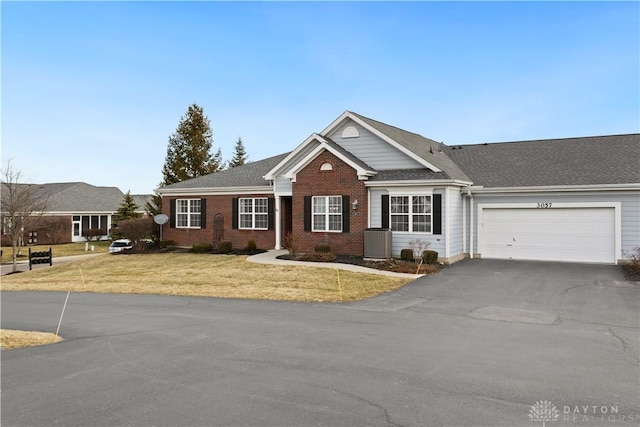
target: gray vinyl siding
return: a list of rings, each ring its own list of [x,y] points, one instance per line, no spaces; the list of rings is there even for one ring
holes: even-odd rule
[[[388,194],[387,190],[379,189],[371,189],[370,194],[370,198],[369,202],[370,208],[370,219],[369,223],[371,228],[380,228],[382,225],[382,203],[381,198],[383,194]]]
[[[495,194],[474,194],[473,208],[474,222],[471,227],[468,216],[467,224],[473,231],[473,252],[478,253],[478,214],[477,205],[488,203],[536,203],[540,202],[561,203],[582,203],[615,202],[621,202],[621,242],[622,258],[629,258],[624,254],[630,252],[636,247],[640,246],[640,192],[622,191],[616,192],[564,193],[539,193],[518,195],[514,194],[499,195]],[[466,237],[469,238],[469,230]]]
[[[448,206],[448,215],[446,214],[447,209],[443,201],[443,217],[442,215],[443,233],[446,229],[445,227],[448,222],[448,226],[449,252],[448,256],[452,257],[463,253],[463,220],[462,195],[459,188],[453,187],[449,189],[449,196],[446,202]]]
[[[429,243],[428,249],[437,251],[442,259],[445,257],[446,223],[447,219],[445,214],[446,210],[445,207],[446,201],[443,188],[434,189],[433,194],[439,194],[443,195],[442,235],[435,235],[427,233],[400,233],[394,232],[392,235],[392,256],[399,257],[402,249],[411,248],[410,241],[420,241]],[[370,203],[370,228],[379,228],[382,224],[382,212],[381,199],[383,194],[388,194],[388,191],[383,189],[372,189]],[[462,234],[461,224],[461,219],[458,233]],[[456,216],[461,215],[453,213],[453,208],[449,211]],[[451,195],[456,194],[453,189]]]
[[[328,136],[332,140],[373,168],[377,170],[413,169],[425,167],[418,162],[400,151],[388,143],[351,120],[347,120],[345,123]],[[342,138],[342,132],[347,126],[352,126],[358,129],[359,137],[355,138]]]

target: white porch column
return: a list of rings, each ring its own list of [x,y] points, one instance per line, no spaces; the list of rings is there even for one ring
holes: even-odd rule
[[[281,244],[281,197],[276,195],[275,198],[275,249],[278,250],[282,249]]]

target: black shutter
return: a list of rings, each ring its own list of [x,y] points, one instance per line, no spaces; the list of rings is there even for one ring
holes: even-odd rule
[[[239,199],[237,198],[232,198],[232,215],[231,213],[232,219],[232,229],[238,229],[238,207]]]
[[[342,195],[342,233],[350,233],[350,197],[347,195]]]
[[[432,230],[433,234],[442,234],[442,212],[441,214],[442,206],[442,195],[438,194],[434,194],[432,197],[433,201],[432,202]]]
[[[176,226],[176,199],[170,199],[170,212],[169,216],[170,220],[169,222],[170,224],[170,228],[175,228]]]
[[[268,228],[269,230],[273,230],[275,225],[275,198],[268,198]]]
[[[201,228],[204,229],[206,228],[207,217],[206,216],[206,199],[201,199]]]
[[[310,232],[311,230],[311,210],[312,196],[304,196],[304,231],[306,232]]]
[[[388,229],[389,227],[389,206],[390,208],[389,201],[389,195],[382,195],[381,199],[382,207],[381,205],[382,215],[381,227],[384,228]]]

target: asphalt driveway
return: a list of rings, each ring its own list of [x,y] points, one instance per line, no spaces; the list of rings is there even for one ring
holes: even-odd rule
[[[532,405],[549,400],[556,408],[554,425],[636,425],[640,422],[639,337],[640,289],[637,283],[625,282],[617,266],[467,260],[443,270],[440,274],[420,279],[396,292],[353,304],[313,304],[184,297],[124,295],[71,294],[61,332],[67,341],[49,346],[2,352],[2,425],[204,425],[364,425],[542,426],[542,416],[532,413]],[[65,295],[58,293],[3,293],[2,298],[2,328],[55,330]]]

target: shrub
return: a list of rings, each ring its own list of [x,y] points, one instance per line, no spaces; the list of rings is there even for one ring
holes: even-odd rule
[[[109,231],[109,238],[112,240],[116,240],[124,238],[124,234],[116,227],[112,227]]]
[[[106,231],[103,230],[98,228],[99,229],[91,229],[85,230],[83,236],[87,241],[91,241],[94,240],[99,241],[102,237],[107,235]]]
[[[191,251],[194,253],[205,253],[210,251],[213,249],[213,245],[210,243],[204,242],[199,243],[193,244]]]
[[[623,265],[626,275],[630,280],[640,280],[640,247],[635,247],[632,251],[628,252],[625,251],[624,255],[628,257],[627,261]]]
[[[152,217],[144,217],[140,218],[132,218],[118,221],[118,228],[124,237],[132,241],[135,251],[147,251],[147,240],[153,238],[156,226]]]
[[[226,254],[230,253],[232,250],[232,245],[231,241],[223,240],[219,242],[217,246],[217,250],[219,253]]]
[[[327,244],[317,244],[319,245],[315,245],[314,250],[315,253],[330,253],[331,251],[330,246]]]
[[[250,239],[247,244],[246,248],[245,248],[247,252],[253,253],[254,252],[257,250],[257,246],[255,240],[251,239]]]
[[[295,242],[292,233],[288,232],[284,234],[283,241],[283,247],[289,251],[290,255],[295,255],[296,251]]]
[[[175,245],[175,242],[172,240],[161,240],[159,243],[159,247],[162,248],[164,248]]]
[[[424,250],[422,253],[422,259],[424,263],[429,264],[437,264],[438,260],[438,253],[437,251],[429,250]]]
[[[405,261],[413,261],[414,259],[414,253],[413,249],[409,248],[405,248],[407,249],[402,249],[400,254],[400,258]]]
[[[317,252],[310,254],[300,255],[295,258],[299,261],[322,262],[332,262],[336,260],[337,256],[330,252]]]

